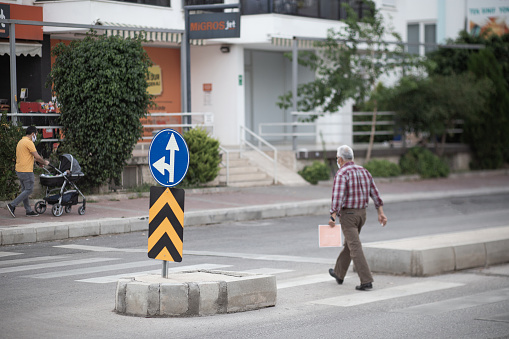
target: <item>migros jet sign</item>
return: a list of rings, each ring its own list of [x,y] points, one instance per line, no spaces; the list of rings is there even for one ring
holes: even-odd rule
[[[235,38],[240,37],[240,13],[236,12],[231,13],[200,14],[190,15],[189,24],[189,39],[201,39],[224,38]]]

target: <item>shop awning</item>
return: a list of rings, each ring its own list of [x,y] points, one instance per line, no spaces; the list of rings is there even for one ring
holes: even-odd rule
[[[130,24],[126,24],[107,22],[102,22],[102,25],[106,26],[129,27],[135,27],[140,29],[134,30],[126,30],[106,29],[106,36],[114,36],[118,35],[124,38],[128,37],[133,38],[141,32],[145,35],[145,37],[148,41],[157,42],[166,42],[178,44],[182,44],[182,38],[183,34],[179,32],[165,32],[143,31],[146,29],[156,30],[159,29],[164,30],[168,30],[162,28],[145,26],[141,26]],[[190,43],[192,45],[203,45],[205,44],[204,40],[191,40]]]
[[[26,43],[15,43],[15,53],[17,57],[21,55],[26,56],[37,56],[42,57],[42,44]],[[0,42],[0,55],[10,55],[10,42]]]

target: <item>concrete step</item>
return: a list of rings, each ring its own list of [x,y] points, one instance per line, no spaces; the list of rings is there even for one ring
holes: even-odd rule
[[[241,159],[240,153],[241,152],[237,150],[235,151],[230,151],[228,152],[228,156],[229,160]],[[227,161],[226,160],[226,153],[222,153],[224,152],[220,153],[222,154],[223,160]]]
[[[229,159],[229,166],[230,168],[239,167],[244,167],[249,164],[247,159],[242,159],[238,158],[240,159]],[[223,163],[226,164],[225,158],[224,160],[223,158]],[[223,167],[225,167],[225,165],[220,165]]]
[[[260,172],[250,172],[252,173],[240,174],[233,174],[235,175],[230,174],[229,181],[230,184],[236,182],[249,181],[249,182],[261,180],[273,180],[264,173]],[[222,181],[226,181],[226,176],[220,176],[219,180]]]
[[[273,185],[273,181],[274,180],[271,179],[267,180],[247,181],[234,182],[230,182],[229,185],[231,187],[258,187],[269,186]]]
[[[231,167],[231,165],[229,169],[229,174],[231,175],[238,174],[242,174],[258,172],[258,170],[257,169],[252,167],[253,166],[234,167]],[[226,175],[226,168],[224,167],[222,167],[219,172],[220,175]]]

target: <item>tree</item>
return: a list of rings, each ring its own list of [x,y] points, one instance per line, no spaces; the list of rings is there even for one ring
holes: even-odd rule
[[[443,75],[460,74],[469,70],[469,60],[472,55],[479,53],[478,49],[460,49],[439,48],[439,49],[427,55],[428,61],[428,72],[431,76],[436,74]],[[509,84],[509,34],[505,34],[501,36],[491,34],[485,34],[481,36],[473,36],[465,31],[461,31],[456,39],[447,41],[448,44],[472,44],[483,45],[492,52],[497,62],[501,67],[501,71],[506,82]]]
[[[406,131],[425,133],[435,141],[438,155],[442,156],[448,130],[453,128],[457,120],[468,119],[477,115],[481,110],[491,89],[491,82],[486,80],[478,80],[470,74],[465,74],[447,76],[435,75],[427,78],[415,77],[403,77],[399,82],[392,100],[396,113],[396,120],[399,127]],[[437,137],[440,137],[440,143],[438,143]]]
[[[493,83],[494,90],[490,93],[490,96],[477,115],[471,115],[467,121],[465,128],[465,138],[471,146],[475,159],[472,163],[472,167],[478,169],[494,169],[502,167],[504,161],[509,161],[509,84],[504,79],[502,67],[497,61],[493,53],[489,48],[472,55],[469,60],[468,67],[471,72],[476,75],[479,82],[488,79]]]
[[[504,162],[509,162],[509,149],[508,145],[509,131],[509,33],[501,36],[493,34],[485,34],[481,36],[472,36],[463,30],[455,40],[448,43],[469,44],[480,44],[486,47],[480,50],[472,49],[440,49],[428,55],[430,61],[429,74],[434,75],[449,75],[470,72],[474,73],[478,79],[489,79],[493,85],[493,90],[486,100],[482,110],[475,115],[471,115],[466,121],[464,129],[464,139],[471,147],[475,160],[472,164],[473,168],[484,169],[500,168]]]
[[[308,52],[301,53],[300,63],[313,69],[317,76],[315,80],[298,87],[298,98],[297,108],[301,111],[337,112],[340,107],[349,99],[354,99],[357,105],[364,102],[375,87],[376,83],[383,74],[400,71],[408,67],[418,66],[419,62],[405,53],[400,35],[385,26],[383,17],[372,1],[364,1],[369,7],[372,14],[359,19],[357,15],[349,5],[343,4],[347,12],[346,26],[336,31],[329,29],[326,41],[317,43],[319,49],[318,53]],[[378,107],[375,101],[371,125],[371,132],[369,145],[365,161],[369,161],[373,144]],[[280,97],[279,108],[290,107],[291,95],[287,94]],[[315,120],[318,116],[313,116],[308,120]],[[392,38],[394,42],[387,41]]]
[[[415,60],[410,59],[403,50],[401,37],[391,29],[386,27],[382,16],[373,2],[369,1],[370,10],[372,14],[359,19],[350,6],[343,4],[348,13],[344,28],[336,31],[329,29],[326,41],[317,43],[318,52],[299,52],[299,63],[308,67],[315,71],[317,76],[315,80],[298,87],[298,101],[297,106],[299,111],[309,111],[336,112],[349,99],[353,99],[358,103],[364,102],[374,87],[380,76],[405,67],[416,65]],[[280,96],[278,105],[282,108],[291,106],[291,93]],[[394,44],[386,41],[390,38],[394,39]]]
[[[142,126],[140,119],[146,115],[151,99],[147,91],[147,83],[148,67],[152,64],[141,45],[142,37],[124,39],[118,36],[105,37],[90,33],[82,40],[76,40],[67,45],[60,43],[53,49],[52,54],[57,57],[50,73],[50,80],[60,108],[60,123],[63,127],[63,133],[65,137],[59,150],[70,153],[78,159],[85,175],[85,186],[96,187],[113,180],[119,184],[123,168],[131,156],[133,148],[141,136]]]

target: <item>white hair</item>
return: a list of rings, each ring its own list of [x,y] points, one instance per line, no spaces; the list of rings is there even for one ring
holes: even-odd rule
[[[341,157],[342,158],[346,161],[353,161],[354,159],[354,154],[352,148],[346,145],[341,145],[343,146],[338,147],[337,152],[337,157]]]

